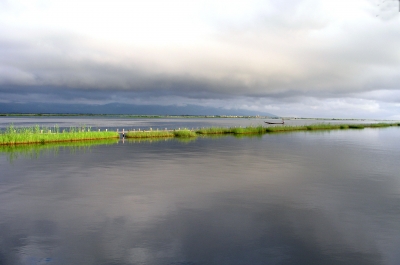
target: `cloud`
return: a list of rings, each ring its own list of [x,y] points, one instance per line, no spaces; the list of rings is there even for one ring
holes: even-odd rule
[[[69,2],[40,0],[34,1],[1,1],[0,23],[0,93],[26,87],[25,93],[18,93],[23,99],[32,91],[46,89],[46,93],[63,96],[66,89],[75,93],[79,91],[90,103],[90,95],[108,93],[108,98],[125,93],[140,94],[143,101],[149,101],[148,95],[156,97],[182,98],[177,104],[198,100],[226,99],[220,104],[227,105],[248,98],[264,101],[279,99],[282,103],[306,98],[331,101],[336,98],[352,98],[357,94],[364,103],[358,104],[360,112],[375,108],[373,101],[368,109],[361,106],[369,100],[368,92],[390,91],[399,96],[400,68],[399,36],[394,4],[385,4],[384,8],[375,2],[366,0],[346,1],[323,1],[313,0],[291,1],[252,1],[248,2],[206,1],[148,1],[144,2],[106,1],[75,1]],[[312,110],[304,101],[304,108]],[[334,110],[324,108],[326,113]],[[249,108],[259,108],[250,104]]]

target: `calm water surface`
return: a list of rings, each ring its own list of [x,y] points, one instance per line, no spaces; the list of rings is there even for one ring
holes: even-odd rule
[[[199,138],[189,141],[170,140],[154,141],[122,141],[86,146],[52,146],[13,150],[4,148],[0,150],[0,264],[400,264],[400,179],[399,175],[400,147],[400,127],[391,127],[382,129],[344,130],[321,132],[302,132],[237,138],[230,136],[215,138]],[[203,126],[201,121],[192,127]],[[148,121],[153,128],[157,126]]]

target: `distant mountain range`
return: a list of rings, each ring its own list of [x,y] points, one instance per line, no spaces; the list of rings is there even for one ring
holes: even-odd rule
[[[39,103],[0,103],[0,113],[14,113],[18,114],[23,113],[37,114],[41,113],[52,114],[120,114],[143,115],[227,115],[250,116],[254,116],[259,115],[263,116],[276,117],[276,115],[270,113],[253,111],[240,109],[229,109],[206,107],[196,105],[178,106],[174,105],[170,106],[146,105],[135,105],[115,103],[100,105],[74,104]]]

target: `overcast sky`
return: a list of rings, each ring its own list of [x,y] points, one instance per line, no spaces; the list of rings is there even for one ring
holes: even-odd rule
[[[191,104],[214,107],[246,109],[272,113],[282,116],[313,117],[400,119],[400,16],[398,0],[248,0],[244,1],[222,0],[189,1],[185,0],[95,0],[0,0],[0,104],[34,102],[105,104],[114,102],[140,104],[180,105]]]

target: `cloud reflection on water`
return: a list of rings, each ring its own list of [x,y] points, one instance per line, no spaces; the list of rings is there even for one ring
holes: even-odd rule
[[[344,136],[340,131],[317,134],[304,133],[267,135],[261,138],[240,138],[227,137],[214,140],[204,138],[185,144],[176,141],[133,143],[94,147],[90,153],[78,152],[74,154],[62,151],[55,157],[46,155],[38,160],[21,159],[2,166],[7,177],[2,179],[0,198],[7,203],[0,206],[2,218],[0,225],[0,260],[4,264],[18,264],[33,258],[51,264],[286,264],[396,264],[399,260],[395,253],[400,231],[398,222],[399,187],[393,174],[395,170],[393,162],[399,157],[398,144],[383,145],[392,155],[388,156],[379,151],[363,131],[347,131]],[[391,128],[383,130],[380,141],[395,139],[397,131]],[[384,157],[385,170],[375,162]],[[343,139],[350,139],[354,136],[358,139],[344,145]],[[373,174],[379,174],[381,182],[376,181]],[[375,171],[371,171],[369,164],[376,164]],[[5,189],[15,186],[15,191]]]

